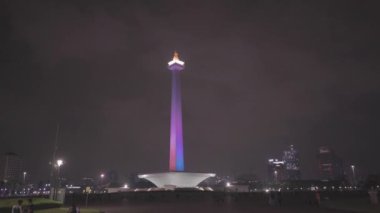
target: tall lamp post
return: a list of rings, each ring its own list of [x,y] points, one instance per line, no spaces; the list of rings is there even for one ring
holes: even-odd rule
[[[57,175],[59,179],[60,172],[60,168],[63,164],[63,160],[62,159],[58,159],[57,162]]]
[[[99,185],[99,190],[102,190],[100,192],[102,193],[104,189],[104,184],[103,186],[104,182],[105,175],[106,174],[102,173],[100,175],[100,185],[99,183],[100,187]]]
[[[27,173],[25,170],[23,173],[23,190],[25,194],[27,193],[26,178]]]
[[[101,180],[100,178],[100,182],[101,186],[103,186],[105,174],[103,173],[101,173],[100,176]]]
[[[353,178],[353,185],[356,186],[356,178],[355,169],[355,165],[351,165],[352,174]]]
[[[58,199],[57,198],[58,188],[59,188],[61,184],[60,183],[60,168],[63,164],[64,163],[62,159],[58,159],[56,162],[57,174],[57,179],[56,183],[57,183],[55,187],[54,188],[54,200]]]
[[[274,179],[276,181],[274,181],[276,185],[278,182],[278,172],[276,169],[274,172]]]
[[[26,183],[26,178],[27,172],[25,170],[23,173],[23,180],[24,186]]]

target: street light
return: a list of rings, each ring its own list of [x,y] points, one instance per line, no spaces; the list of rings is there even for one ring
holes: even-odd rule
[[[26,178],[27,172],[25,170],[23,173],[23,181],[24,185],[26,182]]]
[[[278,181],[278,173],[276,169],[274,172],[274,177],[276,185]]]
[[[63,160],[62,159],[58,159],[57,162],[58,169],[61,165],[63,165]]]
[[[104,177],[107,176],[103,173],[101,174],[100,175],[100,182],[99,186],[103,189],[104,189],[104,185],[103,187],[104,181]]]
[[[103,173],[101,173],[100,176],[101,180],[100,181],[100,185],[103,185],[104,181],[105,174]]]
[[[57,169],[57,181],[56,179],[54,186],[55,184],[53,191],[54,189],[53,194],[53,200],[56,200],[57,198],[58,188],[59,188],[61,184],[60,183],[60,168],[64,163],[62,159],[58,159],[56,162],[56,165],[55,165]]]
[[[356,183],[356,178],[355,169],[355,165],[351,165],[351,167],[353,178],[353,184],[355,187]]]
[[[56,163],[57,165],[57,171],[58,185],[58,189],[60,186],[60,168],[63,164],[63,160],[62,159],[58,159]]]
[[[60,168],[63,164],[63,160],[62,159],[58,159],[56,163],[57,167],[57,175],[59,181],[60,172]]]

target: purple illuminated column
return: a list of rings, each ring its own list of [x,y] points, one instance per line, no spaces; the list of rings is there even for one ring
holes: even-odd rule
[[[184,162],[183,143],[182,120],[181,92],[180,77],[180,73],[184,68],[184,62],[179,60],[178,53],[175,52],[174,55],[173,60],[168,63],[168,67],[172,74],[172,86],[171,109],[171,117],[170,140],[170,154],[169,167],[170,171],[184,171]]]

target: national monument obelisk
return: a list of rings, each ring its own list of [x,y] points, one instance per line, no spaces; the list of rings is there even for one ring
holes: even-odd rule
[[[183,140],[182,117],[181,89],[180,80],[180,74],[185,68],[185,63],[179,59],[178,53],[174,52],[173,59],[168,64],[168,68],[172,73],[171,109],[170,132],[170,145],[169,168],[169,172],[145,174],[138,175],[139,178],[143,178],[148,180],[160,188],[194,188],[201,182],[207,178],[216,176],[212,173],[200,173],[184,172],[184,157]]]
[[[171,109],[170,134],[170,150],[169,171],[184,171],[184,164],[183,141],[182,116],[181,92],[180,75],[181,71],[184,70],[184,62],[179,60],[178,52],[174,52],[173,60],[168,63],[168,68],[172,73],[172,86]]]

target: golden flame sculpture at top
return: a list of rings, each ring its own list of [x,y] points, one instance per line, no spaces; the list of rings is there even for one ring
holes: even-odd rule
[[[179,55],[177,51],[174,51],[173,60],[179,60]]]
[[[179,55],[177,51],[174,51],[173,57],[172,61],[168,62],[169,67],[170,66],[174,64],[178,64],[179,65],[184,66],[184,62],[179,59]]]

